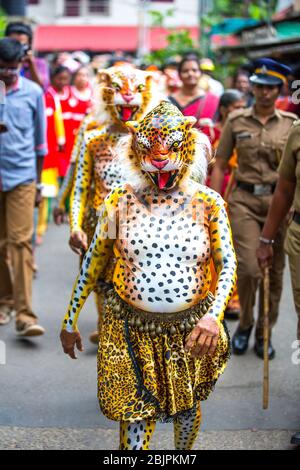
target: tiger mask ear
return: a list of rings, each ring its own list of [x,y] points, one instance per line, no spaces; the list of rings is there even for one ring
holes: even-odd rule
[[[153,81],[154,77],[154,73],[150,72],[144,72],[145,74],[145,81],[147,85],[151,84]]]
[[[104,69],[99,69],[97,73],[98,84],[99,83],[101,85],[105,84],[108,85],[110,83],[111,79],[111,78],[108,72]]]
[[[185,128],[186,130],[190,130],[194,125],[197,121],[198,120],[194,117],[192,116],[188,116],[184,118],[185,124]]]

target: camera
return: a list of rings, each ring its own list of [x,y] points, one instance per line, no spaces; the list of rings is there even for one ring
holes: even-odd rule
[[[27,55],[31,48],[30,45],[26,44],[22,44],[22,48],[23,56],[24,57]]]

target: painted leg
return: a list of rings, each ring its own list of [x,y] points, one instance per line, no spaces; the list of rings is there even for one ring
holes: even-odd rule
[[[143,420],[133,423],[122,421],[120,423],[120,446],[119,450],[149,450],[150,440],[155,429],[156,422],[148,420]]]
[[[174,442],[176,450],[191,450],[198,435],[201,422],[201,407],[199,402],[196,407],[195,412],[185,419],[182,419],[181,422],[174,422]]]

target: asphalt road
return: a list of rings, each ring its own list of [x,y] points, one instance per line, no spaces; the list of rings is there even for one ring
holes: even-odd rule
[[[67,246],[68,228],[64,226],[58,228],[51,225],[44,239],[43,245],[37,249],[36,258],[39,269],[37,278],[34,282],[33,305],[42,325],[46,328],[45,336],[31,340],[17,339],[13,323],[0,328],[0,350],[6,349],[6,363],[2,365],[0,355],[0,448],[116,448],[118,439],[118,424],[108,420],[100,414],[96,394],[96,347],[88,342],[88,335],[96,326],[96,310],[91,296],[80,316],[79,325],[84,340],[85,352],[80,354],[78,361],[73,361],[62,352],[58,338],[61,322],[68,304],[72,285],[77,274],[78,260]],[[228,366],[210,398],[202,404],[203,418],[203,431],[195,448],[290,449],[289,439],[293,431],[300,429],[300,358],[293,362],[293,344],[296,338],[296,316],[293,305],[289,274],[286,268],[279,320],[274,330],[273,341],[276,351],[276,358],[270,362],[270,404],[268,410],[262,410],[262,386],[263,362],[253,354],[253,337],[247,355],[240,357],[232,356]],[[172,438],[172,425],[159,425],[153,443],[153,448],[171,448]],[[234,333],[236,322],[229,322],[229,330]]]

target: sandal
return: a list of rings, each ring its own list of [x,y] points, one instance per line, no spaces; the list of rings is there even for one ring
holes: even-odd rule
[[[5,325],[9,323],[15,315],[15,314],[12,308],[8,306],[3,306],[1,307],[0,308],[0,325]]]
[[[32,321],[23,322],[19,321],[16,324],[16,330],[17,336],[25,337],[38,336],[42,335],[45,333],[45,329],[41,326]]]

